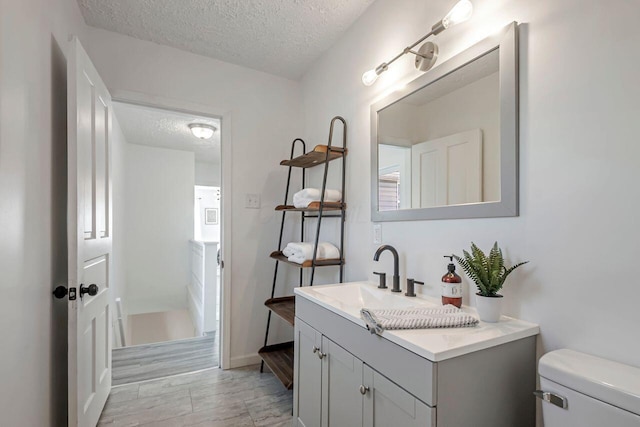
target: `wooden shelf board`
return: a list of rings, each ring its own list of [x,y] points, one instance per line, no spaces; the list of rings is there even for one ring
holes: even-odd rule
[[[275,251],[270,254],[270,257],[279,261],[283,262],[302,268],[308,268],[312,267],[312,260],[308,260],[301,264],[289,261],[282,253],[281,251]],[[315,267],[333,266],[338,266],[344,264],[344,260],[336,259],[323,259],[321,260],[316,260]]]
[[[295,296],[286,296],[284,297],[272,298],[265,301],[265,305],[273,312],[282,318],[290,324],[294,326],[295,312]]]
[[[305,154],[289,160],[284,160],[280,162],[281,165],[305,168],[313,167],[325,163],[327,150],[329,152],[329,161],[331,161],[343,157],[349,151],[341,147],[331,147],[331,149],[326,145],[317,145],[313,150]]]
[[[293,389],[294,348],[294,341],[278,344],[265,346],[258,351],[259,355],[265,363],[287,389]]]
[[[274,209],[277,211],[287,211],[310,212],[318,212],[320,207],[320,202],[319,201],[315,202],[312,202],[308,207],[304,208],[297,208],[292,205],[279,205]],[[323,212],[330,211],[339,211],[346,208],[346,204],[342,204],[341,202],[325,202],[324,205]]]

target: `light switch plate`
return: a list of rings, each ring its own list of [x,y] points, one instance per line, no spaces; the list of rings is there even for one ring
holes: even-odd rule
[[[260,208],[260,195],[258,194],[245,194],[245,208],[258,209]]]
[[[381,224],[373,224],[373,243],[376,244],[381,244],[382,242],[382,235]]]

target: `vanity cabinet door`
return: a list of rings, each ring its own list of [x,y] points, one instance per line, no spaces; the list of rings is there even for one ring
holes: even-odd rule
[[[400,387],[366,365],[364,365],[364,385],[369,388],[364,397],[364,427],[387,427],[392,426],[415,427],[431,427],[435,426],[436,409],[430,407],[419,400]]]
[[[323,359],[322,376],[323,389],[322,394],[322,407],[323,411],[322,420],[322,427],[359,427],[363,425],[363,401],[365,389],[363,387],[363,362],[323,335],[322,340],[322,350],[325,355]]]
[[[321,427],[322,402],[322,358],[318,357],[322,346],[322,337],[320,333],[302,321],[296,318],[295,325],[294,366],[294,426],[305,427]]]

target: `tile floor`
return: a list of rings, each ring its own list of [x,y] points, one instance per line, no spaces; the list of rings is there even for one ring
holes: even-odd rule
[[[218,352],[217,335],[213,333],[206,336],[181,340],[149,344],[113,349],[112,356],[112,386],[166,377],[173,375],[197,371],[218,366]]]
[[[292,391],[286,390],[275,376],[270,372],[260,373],[258,365],[232,370],[211,369],[198,372],[144,382],[113,387],[99,422],[98,426],[131,426],[176,427],[188,426],[209,427],[259,427],[290,427],[292,420]]]

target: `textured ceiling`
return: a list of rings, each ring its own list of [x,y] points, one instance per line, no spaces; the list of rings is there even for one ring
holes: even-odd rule
[[[124,134],[129,143],[195,152],[195,160],[209,163],[220,164],[220,120],[214,119],[124,103],[114,102],[113,109]],[[187,125],[196,122],[215,126],[218,130],[211,139],[204,140],[194,137]]]
[[[374,0],[140,0],[77,0],[85,20],[88,25],[173,47],[289,78],[298,79],[317,58],[337,40]]]

